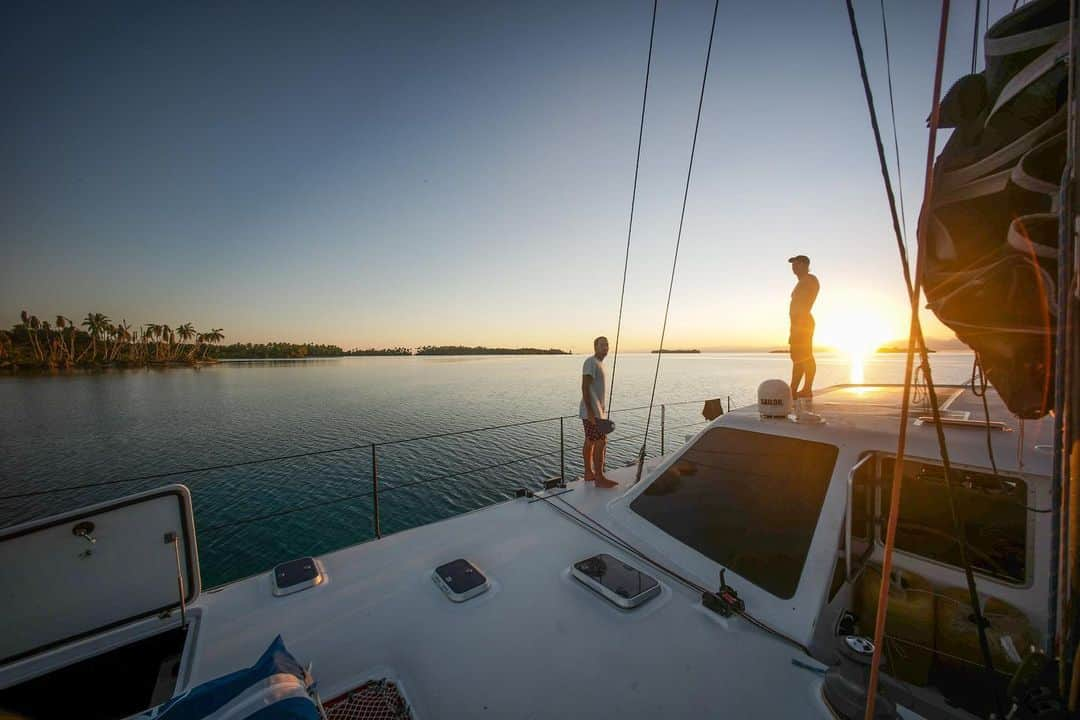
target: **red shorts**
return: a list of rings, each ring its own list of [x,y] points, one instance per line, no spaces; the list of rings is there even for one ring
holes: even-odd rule
[[[594,441],[603,440],[606,436],[601,432],[597,423],[586,419],[582,419],[586,440]]]

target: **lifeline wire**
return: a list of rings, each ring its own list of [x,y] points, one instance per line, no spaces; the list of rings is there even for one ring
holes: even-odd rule
[[[439,439],[558,421],[562,419],[577,419],[577,415],[538,419],[478,428],[383,441],[375,443],[356,444],[333,448],[252,459],[215,465],[189,468],[131,477],[90,482],[1,495],[0,501],[25,498],[78,490],[166,478],[181,475],[198,474],[219,470],[345,452],[362,449],[370,449],[373,444],[379,447],[390,446],[420,441]],[[701,403],[702,399],[664,403],[669,407]],[[649,409],[649,405],[621,409],[620,413]]]
[[[616,338],[612,360],[612,373],[608,396],[607,413],[611,412],[615,382],[620,336],[631,242],[633,224],[640,165],[645,117],[656,23],[658,0],[654,0],[642,104],[640,118],[631,203],[630,208],[625,254],[619,305]]]
[[[645,437],[639,455],[635,482],[640,480],[644,462],[651,419],[663,350],[664,341],[675,277],[688,197],[705,93],[718,13],[719,0],[715,0],[699,98],[685,186],[668,290],[664,316],[657,355],[657,359],[650,397],[649,409],[645,427]]]

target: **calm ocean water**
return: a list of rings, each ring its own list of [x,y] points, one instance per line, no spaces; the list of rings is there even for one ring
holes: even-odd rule
[[[53,377],[0,377],[0,495],[126,478],[191,468],[577,414],[582,356],[442,358],[359,358],[225,363],[197,369],[123,371]],[[371,497],[352,497],[371,490],[371,451],[365,448],[282,461],[0,501],[0,527],[171,482],[184,482],[193,493],[204,584],[210,586],[262,571],[287,558],[324,552],[373,537]],[[559,474],[559,420],[378,448],[381,524],[384,535],[512,497],[515,489]],[[656,403],[694,402],[665,408],[666,444],[669,450],[702,426],[699,399],[731,397],[733,406],[749,404],[761,379],[789,376],[789,360],[781,354],[705,354],[664,356]],[[656,356],[625,354],[618,359],[613,407],[617,426],[609,452],[609,464],[631,461],[640,446],[646,412],[619,409],[646,405]],[[937,353],[931,359],[938,383],[964,383],[970,374],[970,353]],[[901,382],[904,357],[885,354],[869,359],[861,369],[864,382]],[[817,387],[860,379],[860,370],[838,355],[820,357]],[[567,473],[580,474],[581,423],[574,418],[565,420]],[[658,410],[648,444],[651,454],[659,451]],[[470,472],[476,468],[539,455],[501,468]]]

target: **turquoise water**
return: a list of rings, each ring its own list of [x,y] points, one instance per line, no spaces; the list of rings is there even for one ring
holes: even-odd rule
[[[183,469],[564,416],[567,473],[580,474],[581,423],[576,419],[582,356],[433,358],[402,357],[224,363],[197,369],[141,370],[48,377],[0,377],[0,494],[113,480]],[[371,491],[371,450],[364,448],[309,457],[26,498],[0,500],[0,527],[171,482],[184,482],[193,493],[204,584],[210,586],[265,570],[277,562],[303,554],[317,554],[373,537],[371,497],[351,497]],[[560,422],[548,422],[378,448],[381,526],[384,535],[496,502],[560,472]],[[668,449],[702,426],[699,399],[731,397],[734,407],[750,403],[761,379],[789,376],[789,360],[780,354],[705,354],[664,356],[656,403],[696,402],[665,408],[665,440]],[[640,446],[646,412],[619,410],[647,404],[656,356],[631,354],[618,358],[613,404],[616,427],[609,453],[609,463],[629,462]],[[967,381],[972,356],[965,353],[937,353],[932,361],[938,383]],[[902,381],[903,356],[875,356],[860,369],[866,383]],[[819,357],[818,387],[858,379],[860,371],[841,356]],[[658,410],[650,434],[649,453],[659,452]],[[476,468],[542,454],[536,458],[495,469],[470,472]]]

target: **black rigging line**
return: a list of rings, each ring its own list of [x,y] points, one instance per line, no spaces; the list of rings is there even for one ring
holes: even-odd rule
[[[612,361],[612,373],[608,396],[607,410],[610,415],[614,390],[625,293],[628,269],[633,224],[640,165],[649,82],[651,71],[651,63],[654,41],[658,0],[654,0],[643,95],[640,118],[631,203],[629,216],[625,255],[619,306],[616,337]]]
[[[903,233],[903,240],[905,244],[907,239],[906,216],[906,209],[904,199],[902,174],[895,109],[893,86],[891,74],[891,61],[889,43],[889,35],[887,27],[885,0],[881,0],[881,7],[882,21],[889,101],[897,176],[897,188],[900,204],[900,214]]]
[[[711,592],[709,589],[687,578],[668,566],[650,557],[565,499],[561,494],[552,497],[567,507],[573,514],[559,507],[544,495],[537,494],[533,496],[544,501],[569,520],[649,564],[691,590],[701,593]],[[753,625],[791,645],[808,655],[809,651],[802,643],[765,623],[744,610],[735,612]]]
[[[897,209],[881,135],[860,37],[858,33],[854,10],[851,0],[847,0],[847,8],[865,96],[876,146],[880,170],[885,186],[894,231],[898,244],[904,278],[909,298],[913,291],[909,261]],[[887,28],[884,24],[884,5],[882,1],[883,15],[883,27],[887,35]],[[886,38],[886,49],[889,43]],[[892,95],[890,90],[890,100]]]
[[[683,230],[689,190],[690,186],[706,86],[718,14],[719,0],[715,0],[706,54],[691,148],[674,253],[665,310],[650,397],[649,407],[645,427],[645,437],[639,454],[636,478],[635,482],[640,480],[643,467],[661,361],[676,271],[678,256]]]
[[[914,349],[919,352],[943,467],[949,508],[971,603],[976,623],[980,647],[987,673],[993,677],[994,667],[986,633],[987,624],[983,615],[972,568],[967,552],[967,531],[962,509],[958,508],[954,497],[951,466],[938,400],[931,373],[929,359],[918,313],[919,276],[913,284],[905,246],[901,236],[890,178],[885,164],[882,143],[852,1],[846,0],[849,21],[880,162],[909,299],[911,303],[911,336],[908,349],[909,360]],[[943,63],[949,4],[949,0],[943,0],[933,106],[931,113],[931,140],[937,128],[937,114],[940,108],[939,83]],[[928,149],[926,180],[924,191],[924,202],[929,202],[933,181],[933,146],[930,142]],[[995,692],[994,699],[1001,715],[1001,699]],[[902,438],[905,429],[901,428]]]
[[[977,65],[976,61],[977,57],[981,9],[981,0],[976,0],[974,19],[974,26],[972,43],[971,62],[971,75],[976,72]]]
[[[991,466],[993,476],[999,480],[999,473],[993,448],[992,439],[991,419],[988,405],[987,392],[988,381],[981,363],[981,357],[976,352],[973,364],[970,384],[974,395],[981,399],[984,412],[984,425],[986,444],[989,462]],[[1018,505],[1030,512],[1038,514],[1048,514],[1053,512],[1053,508],[1038,508],[1029,506],[1024,502],[1008,501],[1012,504]]]

